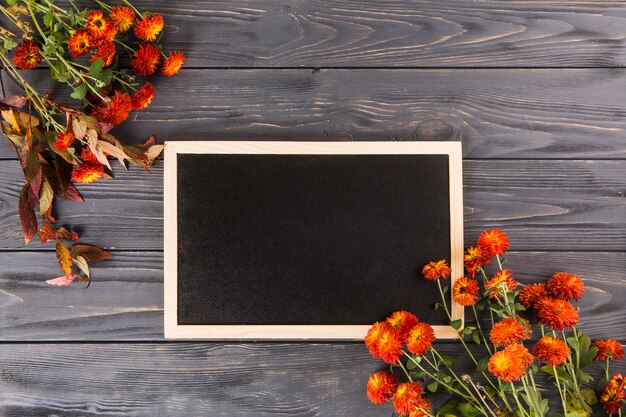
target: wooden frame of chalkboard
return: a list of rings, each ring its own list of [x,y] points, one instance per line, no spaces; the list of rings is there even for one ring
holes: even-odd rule
[[[164,330],[166,338],[186,338],[219,340],[362,340],[371,324],[289,324],[287,319],[284,324],[225,324],[215,323],[179,324],[178,239],[178,170],[177,163],[179,155],[196,154],[239,155],[316,155],[382,155],[386,156],[401,155],[447,155],[449,203],[450,265],[452,270],[450,288],[454,285],[455,280],[463,275],[463,214],[462,191],[462,155],[460,142],[278,142],[256,141],[224,141],[190,142],[166,142],[165,155],[164,194]],[[438,324],[434,326],[437,338],[457,338],[457,331],[448,325]],[[464,320],[464,307],[453,301],[450,296],[450,309],[453,320]],[[420,285],[430,285],[426,281]]]

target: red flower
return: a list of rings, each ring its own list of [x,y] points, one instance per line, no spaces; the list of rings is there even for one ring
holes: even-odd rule
[[[464,255],[464,264],[468,275],[473,278],[477,270],[482,266],[487,265],[491,262],[491,258],[485,255],[480,247],[469,247]]]
[[[399,385],[396,390],[393,399],[394,408],[397,413],[403,415],[408,415],[416,410],[423,409],[427,410],[430,409],[430,404],[422,395],[424,391],[421,385],[417,382],[408,382]]]
[[[556,298],[568,301],[574,298],[577,302],[582,297],[585,287],[580,277],[574,274],[562,272],[557,272],[547,283],[547,289],[550,294]]]
[[[441,260],[433,263],[432,260],[430,263],[423,267],[422,272],[423,275],[427,280],[434,281],[438,280],[440,278],[447,279],[451,273],[451,269],[447,265],[445,260]]]
[[[539,360],[546,363],[551,366],[556,366],[564,364],[569,356],[570,351],[566,343],[560,339],[549,336],[545,336],[537,342],[533,348],[533,353],[537,358]]]
[[[132,109],[132,102],[130,96],[117,90],[114,95],[111,97],[109,102],[100,104],[93,109],[92,114],[95,117],[101,122],[111,125],[118,125],[126,119]]]
[[[386,404],[393,396],[397,387],[397,380],[393,373],[389,371],[382,371],[374,373],[368,380],[367,389],[367,395],[371,402],[375,404]]]
[[[54,144],[55,147],[61,150],[67,150],[71,145],[74,140],[75,136],[72,130],[69,129],[64,132],[57,132],[57,138]]]
[[[98,10],[89,12],[87,20],[87,25],[86,27],[95,39],[101,39],[107,32],[111,26],[110,22],[105,18],[103,12]]]
[[[492,278],[486,282],[485,289],[488,293],[490,299],[497,299],[502,297],[506,292],[513,292],[519,283],[510,276],[512,272],[508,269],[504,269],[496,272]]]
[[[547,326],[555,330],[562,330],[566,328],[570,328],[574,326],[578,323],[579,317],[578,311],[568,302],[564,300],[557,299],[553,300],[545,301],[537,313],[538,320],[542,325]]]
[[[164,21],[162,15],[155,13],[148,17],[142,15],[142,20],[138,20],[136,26],[134,30],[136,35],[138,39],[145,41],[152,41],[156,40],[156,36],[161,32],[164,26]]]
[[[496,323],[492,328],[490,334],[490,339],[495,346],[502,347],[515,343],[519,343],[523,340],[528,339],[531,335],[531,331],[529,323],[526,320],[526,327],[521,318],[517,318],[505,318]]]
[[[416,316],[409,312],[405,311],[396,311],[386,320],[397,332],[402,341],[405,341],[411,328],[417,324],[419,320]]]
[[[594,359],[598,361],[614,360],[618,359],[619,360],[624,359],[624,348],[617,340],[599,340],[592,343],[592,346],[597,347],[598,351]]]
[[[395,364],[401,356],[402,342],[397,332],[392,326],[385,322],[376,322],[369,330],[365,338],[365,343],[373,357],[383,359],[386,363]]]
[[[472,279],[466,277],[462,277],[456,281],[453,287],[452,294],[453,300],[458,303],[464,306],[471,306],[475,304],[478,298],[479,287],[478,280]]]
[[[518,299],[523,306],[527,309],[531,307],[540,299],[547,294],[546,284],[540,283],[536,283],[528,285],[521,289],[518,295]]]
[[[94,42],[95,52],[89,60],[92,63],[98,60],[103,60],[103,67],[108,67],[112,64],[116,54],[116,48],[114,43],[107,40],[101,39]]]
[[[166,76],[171,76],[177,74],[180,70],[185,61],[185,55],[181,52],[176,51],[174,52],[170,52],[169,57],[165,61],[162,68],[162,74]]]
[[[112,8],[109,18],[115,28],[117,32],[122,33],[126,32],[131,28],[135,21],[135,14],[132,8],[125,6],[118,6]]]
[[[431,347],[434,341],[436,340],[434,330],[429,324],[422,322],[415,324],[407,336],[406,344],[408,350],[418,356],[424,355]]]
[[[132,67],[136,73],[142,76],[152,75],[155,72],[161,61],[161,56],[159,50],[154,44],[139,44],[139,49],[135,53],[131,62]]]
[[[68,40],[68,44],[71,54],[75,57],[79,57],[89,52],[92,46],[93,42],[88,30],[84,29],[80,29],[73,34]]]
[[[600,395],[599,400],[604,406],[606,410],[609,414],[617,414],[622,406],[626,401],[626,381],[621,374],[614,374],[607,384],[602,394]]]
[[[88,147],[82,149],[81,155],[82,163],[74,167],[71,177],[73,181],[85,184],[91,183],[101,178],[104,172],[104,167],[91,152]]]
[[[482,232],[478,240],[478,245],[482,250],[485,255],[490,258],[496,256],[500,256],[504,254],[509,247],[509,243],[508,236],[499,229],[494,229]]]
[[[148,106],[151,102],[154,96],[155,92],[155,88],[147,81],[134,95],[131,100],[132,104],[132,108],[135,110],[140,110]]]
[[[532,355],[528,352],[526,348],[518,344],[511,344],[503,350],[495,352],[491,357],[488,363],[488,370],[495,376],[505,382],[511,382],[519,380],[523,376],[533,360]]]
[[[43,58],[35,42],[30,40],[22,40],[17,46],[13,55],[12,60],[20,69],[27,70],[36,68]]]

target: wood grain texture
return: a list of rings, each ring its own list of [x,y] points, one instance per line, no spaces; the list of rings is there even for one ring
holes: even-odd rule
[[[0,252],[0,341],[34,340],[53,341],[75,340],[90,341],[120,341],[163,340],[163,258],[161,252],[115,252],[112,260],[93,265],[94,281],[88,290],[76,285],[66,288],[51,288],[43,282],[56,274],[54,254],[45,252]],[[622,302],[626,297],[626,253],[588,252],[516,252],[509,253],[507,266],[515,272],[514,276],[525,284],[549,278],[556,271],[569,271],[582,275],[587,287],[585,296],[578,304],[581,310],[581,329],[595,338],[620,337],[626,341],[626,322],[622,319],[626,314],[626,305]],[[466,312],[466,318],[471,322],[471,312]]]
[[[531,161],[465,160],[463,165],[465,226],[465,242],[474,241],[482,230],[495,227],[508,231],[515,250],[570,250],[623,251],[626,247],[626,161]],[[156,167],[150,175],[135,167],[126,172],[118,166],[115,170],[116,179],[78,187],[87,201],[81,204],[62,201],[58,204],[58,218],[78,231],[85,242],[117,250],[163,250],[163,188],[162,167]],[[53,249],[34,241],[24,248],[18,213],[18,194],[21,187],[20,170],[17,161],[0,161],[0,250],[18,250]]]
[[[187,70],[175,77],[155,80],[158,91],[153,103],[145,110],[133,113],[123,126],[114,130],[122,140],[138,143],[155,134],[158,140],[457,140],[463,141],[465,158],[626,158],[626,69],[532,70],[320,70],[289,69],[285,70]],[[55,90],[43,71],[29,73],[42,91]],[[15,158],[6,140],[0,141],[0,158]],[[68,90],[60,89],[54,92],[60,97],[69,97]],[[18,93],[11,85],[9,93]]]

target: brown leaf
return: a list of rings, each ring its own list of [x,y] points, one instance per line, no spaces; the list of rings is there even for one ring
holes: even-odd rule
[[[126,167],[123,161],[130,158],[123,150],[108,142],[101,140],[97,141],[97,148],[102,152],[110,155],[117,158],[121,164]]]
[[[50,222],[44,221],[42,226],[39,230],[39,234],[40,240],[42,243],[46,243],[55,240],[55,231]]]
[[[75,118],[72,121],[72,129],[77,139],[82,140],[85,136],[87,132],[87,126],[86,122]]]
[[[38,152],[32,145],[32,138],[27,131],[26,140],[22,152],[22,165],[26,181],[30,186],[34,195],[38,198],[40,189],[42,182],[42,169]]]
[[[37,232],[38,225],[36,215],[34,209],[29,199],[30,189],[29,185],[25,184],[20,193],[19,198],[19,213],[26,245],[28,245],[31,240]]]
[[[44,177],[41,185],[39,199],[39,205],[40,215],[43,216],[49,211],[51,210],[54,197],[54,193],[52,188],[48,180]]]
[[[66,245],[59,241],[57,241],[56,246],[56,254],[60,267],[67,277],[69,277],[72,271],[72,263],[70,249]]]
[[[62,287],[69,286],[77,277],[77,275],[70,275],[68,276],[62,276],[57,278],[51,279],[46,281],[46,283],[52,286]]]
[[[154,160],[159,157],[159,156],[162,152],[165,146],[166,145],[153,145],[145,153],[146,157],[150,164],[153,164]]]
[[[55,235],[57,239],[72,241],[76,243],[79,239],[78,235],[75,231],[71,230],[67,230],[66,228],[62,227],[55,231]]]
[[[0,98],[0,103],[5,106],[0,106],[0,109],[5,110],[9,108],[15,108],[15,109],[23,107],[28,101],[27,97],[18,95],[15,95],[4,98]]]
[[[86,277],[90,278],[90,270],[87,262],[84,257],[80,256],[75,256],[74,260],[77,266],[83,273]]]
[[[110,253],[100,248],[90,245],[81,244],[77,244],[72,247],[71,252],[72,257],[76,257],[81,256],[88,262],[97,262],[109,259],[113,256]]]

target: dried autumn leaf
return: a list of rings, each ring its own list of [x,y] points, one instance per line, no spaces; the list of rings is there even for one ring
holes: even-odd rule
[[[72,129],[77,139],[82,140],[85,136],[87,132],[87,123],[84,121],[74,118],[72,121]]]
[[[46,281],[46,283],[52,286],[56,286],[61,287],[69,286],[77,277],[77,275],[71,275],[67,276],[62,276],[57,278],[51,279]]]
[[[53,190],[48,180],[44,176],[41,186],[39,200],[39,205],[40,215],[43,216],[52,208],[52,204],[54,196]]]
[[[131,158],[121,149],[110,143],[102,140],[97,141],[97,148],[102,152],[110,155],[117,158],[122,166],[126,167],[124,161]]]
[[[153,145],[146,151],[145,155],[148,161],[151,165],[153,164],[155,159],[159,157],[159,156],[162,152],[165,146],[166,145]]]
[[[26,140],[22,152],[22,159],[21,163],[23,168],[26,181],[30,186],[34,195],[38,198],[42,180],[42,169],[38,151],[33,147],[30,131],[26,131]]]
[[[67,230],[66,228],[62,227],[55,231],[55,237],[58,239],[63,240],[72,241],[76,243],[79,239],[78,235],[75,231],[71,230]]]
[[[43,225],[42,226],[39,230],[39,236],[40,240],[42,243],[46,243],[55,240],[55,231],[50,222],[44,221]]]
[[[89,148],[92,153],[100,163],[106,166],[107,168],[111,169],[111,167],[106,156],[103,151],[98,148],[98,135],[96,131],[92,129],[88,129],[86,136]]]
[[[72,263],[70,249],[64,244],[60,241],[57,241],[56,246],[56,255],[60,266],[62,270],[66,276],[70,276],[72,269]]]
[[[24,238],[27,246],[37,232],[38,225],[36,215],[29,198],[30,190],[29,184],[25,184],[20,193],[19,198],[19,212]]]
[[[14,95],[4,98],[0,98],[0,103],[5,106],[0,106],[0,109],[5,110],[9,108],[20,108],[24,106],[28,101],[27,97],[19,95]]]
[[[88,262],[98,262],[106,260],[111,258],[113,256],[108,252],[95,246],[82,244],[77,244],[72,247],[71,252],[72,257],[77,258],[75,257],[81,256]]]
[[[90,278],[90,272],[87,261],[86,261],[84,257],[80,256],[75,256],[74,261],[78,268],[89,278]]]

